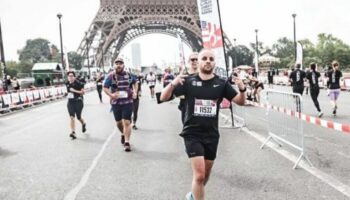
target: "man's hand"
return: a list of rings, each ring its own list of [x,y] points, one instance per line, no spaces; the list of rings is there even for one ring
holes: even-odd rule
[[[134,91],[133,94],[133,99],[137,99],[137,92]]]
[[[119,98],[119,93],[117,92],[113,93],[112,93],[110,97],[112,98],[110,99],[115,99],[115,100]]]
[[[180,84],[183,85],[185,80],[185,79],[188,75],[179,74],[171,83],[173,86],[176,86]]]
[[[236,76],[232,76],[232,82],[234,82],[236,86],[240,89],[238,90],[245,90],[245,86],[243,82],[240,78]]]

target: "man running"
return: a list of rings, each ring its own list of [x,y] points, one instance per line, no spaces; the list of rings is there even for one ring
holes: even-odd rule
[[[99,74],[98,72],[96,79],[96,86],[98,94],[100,101],[100,103],[104,102],[102,100],[102,93],[103,81],[103,77],[100,72]]]
[[[121,133],[121,142],[124,146],[124,150],[127,152],[131,151],[130,143],[131,129],[131,117],[133,109],[133,98],[136,94],[133,92],[136,91],[136,82],[132,75],[125,71],[124,72],[125,65],[124,67],[124,62],[122,58],[117,58],[115,61],[115,71],[111,72],[107,77],[104,84],[104,91],[111,99],[112,109],[117,126]]]
[[[310,66],[310,70],[307,74],[306,77],[309,83],[310,89],[310,94],[316,108],[318,112],[318,116],[320,119],[323,115],[323,112],[321,111],[319,103],[317,99],[320,91],[319,87],[318,80],[321,75],[320,72],[317,71],[315,63],[311,63]]]
[[[290,74],[289,78],[289,82],[290,80],[293,89],[293,93],[296,93],[301,95],[301,96],[303,95],[304,87],[304,81],[306,77],[306,73],[302,70],[299,68],[301,68],[301,64],[296,64],[295,68],[297,68]],[[297,99],[296,106],[296,108],[297,112],[301,112],[301,103],[299,99]]]
[[[342,76],[342,72],[339,69],[339,64],[337,61],[333,61],[332,63],[332,67],[333,67],[331,71],[329,71],[327,77],[328,77],[329,89],[329,94],[331,101],[333,111],[333,115],[336,116],[337,106],[337,100],[339,96],[340,92],[340,80]]]
[[[189,55],[188,64],[189,62],[189,68],[181,69],[184,71],[183,74],[188,75],[192,75],[197,73],[198,71],[198,53],[196,52],[194,52]],[[180,98],[180,102],[178,108],[180,109],[181,113],[181,118],[183,124],[184,122],[186,108],[185,110],[185,97],[183,96],[181,97]]]
[[[82,117],[81,116],[83,108],[83,104],[84,86],[80,82],[76,80],[76,77],[75,72],[71,71],[67,72],[68,81],[66,84],[68,95],[67,94],[68,102],[67,106],[70,117],[70,124],[71,132],[69,136],[70,136],[72,140],[76,139],[75,128],[75,115],[82,125],[82,132],[85,133],[86,131],[86,124]]]
[[[138,116],[139,103],[141,94],[141,82],[142,76],[139,76],[135,75],[136,77],[136,86],[137,86],[135,91],[136,95],[133,98],[133,112],[132,116],[133,120],[132,127],[135,131],[136,130],[138,129],[136,125],[137,120]]]
[[[268,78],[268,84],[269,88],[273,88],[273,80],[275,73],[273,69],[271,67],[270,70],[267,72],[268,76],[267,74]]]
[[[189,200],[204,200],[204,186],[208,181],[213,164],[216,157],[217,148],[219,140],[218,119],[220,104],[224,98],[234,101],[236,104],[243,105],[245,101],[245,93],[246,89],[242,82],[238,77],[233,78],[241,93],[236,92],[228,81],[220,78],[213,73],[215,65],[215,59],[213,51],[208,49],[203,49],[199,55],[199,73],[191,76],[185,75],[179,75],[164,89],[161,95],[161,101],[168,101],[173,95],[178,96],[184,95],[186,99],[185,103],[186,113],[184,125],[181,135],[184,139],[187,154],[191,161],[193,174],[192,187],[192,191],[185,196]]]
[[[165,72],[163,76],[163,85],[164,89],[172,80],[174,80],[175,77],[174,76],[171,72],[171,70],[172,69],[168,68],[164,70],[166,71]]]
[[[151,97],[154,98],[155,92],[154,87],[155,89],[156,81],[156,77],[155,75],[152,71],[146,76],[146,80],[149,86],[151,94]]]

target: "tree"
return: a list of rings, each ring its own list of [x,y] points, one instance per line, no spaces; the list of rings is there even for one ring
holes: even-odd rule
[[[233,64],[236,60],[237,62],[237,66],[242,65],[252,65],[254,56],[254,51],[253,53],[250,49],[243,45],[239,45],[234,47],[227,52],[227,55],[232,57],[233,59]]]
[[[82,56],[77,53],[73,51],[68,53],[68,57],[70,68],[75,68],[73,69],[80,70],[83,66],[83,60],[84,60],[83,56]]]
[[[31,40],[27,40],[26,45],[22,50],[20,50],[19,56],[19,60],[22,62],[29,62],[35,64],[33,63],[42,62],[46,62],[50,60],[51,52],[50,53],[49,41],[45,39],[38,38],[38,39]]]
[[[294,42],[285,37],[278,39],[277,43],[273,44],[272,47],[273,56],[280,58],[280,63],[276,65],[276,67],[281,68],[289,68],[294,65]]]

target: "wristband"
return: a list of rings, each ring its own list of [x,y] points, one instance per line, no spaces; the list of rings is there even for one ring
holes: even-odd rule
[[[247,89],[245,86],[243,90],[239,89],[239,90],[241,93],[246,92],[246,88]]]

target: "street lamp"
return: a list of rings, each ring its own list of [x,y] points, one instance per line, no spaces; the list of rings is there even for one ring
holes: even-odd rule
[[[296,35],[296,21],[295,23],[296,14],[294,14],[296,13],[292,14],[293,20],[294,34],[294,48],[295,58],[295,62],[297,59],[297,50]]]
[[[103,73],[105,74],[104,63],[104,57],[103,44],[104,40],[102,39],[100,40],[101,46],[101,54],[102,60],[101,61]]]
[[[256,37],[256,64],[255,62],[256,67],[256,71],[258,74],[258,69],[257,65],[258,67],[259,58],[258,43],[258,29],[255,29]]]
[[[235,52],[234,50],[235,56],[234,54],[235,58],[234,56],[234,63],[236,68],[237,66],[237,49],[236,42],[236,38],[234,38],[234,46]]]
[[[3,72],[3,87],[6,91],[7,90],[7,86],[6,71],[6,64],[5,60],[3,44],[2,36],[1,21],[0,24],[0,54],[1,52],[0,57],[1,55],[0,62],[0,68],[2,68]]]
[[[86,46],[87,50],[86,48],[87,60],[88,74],[88,79],[90,79],[90,74],[91,76],[90,72],[90,68],[89,57],[89,40],[87,36],[89,34],[86,32],[85,31],[86,35],[86,40],[85,38],[86,44]]]
[[[62,32],[61,19],[63,15],[60,13],[58,13],[57,16],[59,20],[59,24],[60,38],[60,43],[61,53],[61,57],[62,73],[63,77],[61,78],[64,78],[64,72],[65,68],[64,61],[63,43],[62,38]]]

